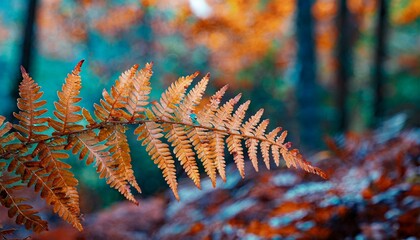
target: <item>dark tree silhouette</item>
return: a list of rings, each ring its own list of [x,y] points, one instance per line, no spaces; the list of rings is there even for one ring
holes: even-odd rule
[[[313,5],[313,0],[298,0],[297,5],[297,17],[296,21],[297,35],[297,42],[298,46],[297,53],[297,76],[298,80],[296,93],[298,106],[298,116],[300,127],[300,132],[301,142],[307,146],[313,148],[319,146],[320,142],[319,106],[318,105],[318,87],[316,83],[316,66],[313,22],[314,22],[311,10]]]
[[[387,32],[386,32],[388,17],[387,8],[387,4],[385,0],[379,0],[378,3],[378,16],[376,32],[377,40],[375,52],[375,62],[374,67],[373,82],[375,94],[374,103],[374,120],[372,124],[377,124],[383,116],[384,110],[384,102],[383,104],[384,96],[383,92],[384,72],[384,68],[383,66],[386,54],[386,48],[385,44]]]
[[[350,31],[349,12],[346,0],[340,0],[339,5],[339,9],[337,19],[338,40],[337,45],[337,70],[336,75],[337,93],[336,98],[337,96],[338,120],[338,131],[343,132],[348,131],[348,110],[346,101],[348,94],[348,89],[349,79],[351,68],[350,60],[351,42]]]
[[[36,17],[38,2],[38,0],[28,0],[27,12],[27,16],[23,31],[23,39],[21,51],[20,64],[22,66],[28,71],[31,71],[31,65],[32,59],[33,47],[36,41],[36,35],[34,30],[36,21]],[[16,83],[14,88],[12,91],[12,95],[13,99],[17,99],[19,96],[19,92],[18,88],[19,86],[19,82],[23,79],[19,68],[16,68]],[[10,119],[14,119],[10,113]],[[18,110],[16,106],[14,111]]]

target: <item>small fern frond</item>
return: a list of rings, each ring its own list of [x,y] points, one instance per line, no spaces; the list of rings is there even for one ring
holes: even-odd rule
[[[93,131],[88,131],[82,134],[72,136],[69,145],[67,145],[67,149],[72,148],[73,154],[79,154],[79,159],[82,160],[86,158],[86,164],[89,165],[95,161],[96,172],[99,173],[99,178],[105,178],[107,184],[119,191],[125,198],[137,204],[138,204],[131,192],[126,180],[124,178],[119,172],[119,165],[114,162],[108,150],[106,145],[100,143],[101,142]]]
[[[189,87],[193,80],[199,73],[197,72],[193,74],[186,77],[182,77],[172,84],[169,87],[162,95],[159,102],[153,102],[152,110],[155,115],[159,118],[163,120],[169,120],[173,118],[172,113],[173,115],[175,108],[176,110],[178,104],[182,101],[185,96],[186,91],[188,87]]]
[[[112,155],[113,160],[116,165],[116,171],[120,172],[121,178],[126,181],[140,193],[142,192],[135,178],[131,163],[130,149],[128,144],[127,137],[125,133],[126,131],[126,127],[119,125],[109,127],[112,133],[106,140],[105,144],[110,147],[109,151]]]
[[[166,181],[173,192],[176,199],[180,200],[179,199],[177,188],[176,174],[174,162],[168,145],[160,140],[163,136],[163,129],[161,129],[157,123],[153,122],[145,122],[135,129],[134,133],[138,135],[138,140],[142,140],[142,146],[146,146],[146,150],[151,157],[155,164],[162,170],[163,176]]]
[[[44,198],[47,203],[52,206],[55,213],[56,213],[66,221],[72,224],[76,228],[80,230],[83,229],[80,223],[79,217],[73,212],[74,210],[71,206],[73,200],[67,197],[67,192],[63,192],[62,187],[56,185],[56,173],[52,172],[48,172],[46,168],[42,167],[40,161],[35,160],[31,154],[19,157],[14,157],[10,163],[7,170],[16,174],[19,175],[22,181],[27,182],[27,186],[30,187],[34,186],[35,192],[40,192],[41,198]]]
[[[80,73],[81,67],[84,61],[83,60],[78,63],[74,69],[67,77],[64,84],[63,83],[62,91],[58,93],[59,101],[54,103],[56,109],[54,113],[58,120],[51,119],[49,122],[50,126],[55,129],[55,134],[62,134],[70,132],[75,132],[83,130],[84,127],[76,123],[83,119],[83,117],[80,113],[81,107],[76,105],[74,105],[82,100],[79,96],[81,87],[81,80]]]
[[[145,108],[149,103],[149,95],[151,91],[150,83],[150,79],[152,75],[152,68],[153,64],[148,63],[143,69],[139,70],[133,80],[132,85],[129,92],[126,106],[125,106],[129,114],[131,115],[130,120],[131,122],[138,118],[143,118],[145,117],[143,113],[147,109]]]
[[[102,94],[103,98],[100,100],[100,104],[94,104],[95,112],[94,110],[95,115],[100,121],[105,122],[115,119],[127,118],[131,118],[131,116],[121,109],[126,107],[128,99],[130,89],[135,78],[136,72],[138,68],[137,64],[131,68],[123,73],[111,88],[110,94],[104,89]]]
[[[47,222],[43,220],[38,216],[38,212],[33,209],[30,205],[23,203],[28,199],[17,197],[15,192],[23,188],[25,186],[20,185],[21,177],[7,178],[2,174],[0,177],[0,204],[8,209],[8,217],[12,218],[16,217],[16,224],[24,225],[27,230],[31,229],[35,232],[40,232],[48,230],[48,226]]]
[[[234,161],[242,178],[246,177],[245,176],[244,159],[243,151],[242,142],[241,143],[242,137],[239,135],[230,135],[226,140],[228,147],[229,152],[233,155]],[[250,104],[249,100],[239,106],[229,123],[228,126],[232,133],[240,134],[239,129],[242,122],[245,116],[245,114]]]
[[[40,88],[29,75],[23,67],[21,67],[22,75],[23,79],[19,87],[19,93],[20,97],[17,104],[19,109],[20,109],[19,113],[13,113],[14,117],[19,120],[19,124],[14,124],[13,127],[18,130],[17,138],[23,142],[28,142],[40,140],[44,139],[48,137],[47,135],[41,133],[49,129],[45,124],[48,120],[47,118],[39,117],[48,111],[45,109],[38,109],[46,104],[46,100],[40,100],[43,94],[40,90]]]
[[[15,139],[15,134],[11,133],[9,133],[13,126],[11,123],[5,122],[5,117],[0,115],[0,154],[2,154],[7,153],[7,152],[10,148],[10,144],[7,144],[11,142]],[[0,167],[1,169],[1,164]]]
[[[224,147],[225,149],[224,139],[226,135],[229,135],[224,131],[213,131],[211,134],[210,147],[212,152],[210,156],[215,164],[217,170],[223,181],[226,181],[225,166]],[[214,116],[210,122],[214,128],[222,130],[227,130],[226,126],[227,126],[231,116],[233,110],[235,105],[241,99],[241,94],[238,94],[237,96],[231,99],[227,102],[220,108],[216,112]]]

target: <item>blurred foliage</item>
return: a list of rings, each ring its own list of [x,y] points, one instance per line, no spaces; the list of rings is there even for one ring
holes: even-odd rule
[[[56,98],[56,90],[61,87],[63,76],[79,59],[86,59],[82,78],[91,80],[83,82],[81,94],[84,106],[92,106],[100,97],[100,89],[109,88],[119,73],[135,63],[143,64],[154,60],[156,73],[152,79],[153,99],[177,76],[190,74],[197,70],[212,73],[213,82],[210,87],[215,89],[227,83],[233,87],[235,92],[244,92],[246,99],[253,99],[253,107],[264,107],[275,123],[293,131],[300,128],[294,117],[299,110],[296,105],[296,68],[300,66],[295,62],[296,48],[295,23],[296,0],[283,1],[255,0],[250,1],[232,0],[225,1],[207,0],[188,1],[120,0],[81,0],[77,1],[57,0],[39,0],[36,27],[36,44],[31,73],[44,88],[45,96],[51,104]],[[420,29],[420,8],[418,0],[389,0],[390,14],[386,44],[385,116],[406,112],[408,126],[419,126],[420,120]],[[376,37],[377,0],[347,0],[352,17],[352,72],[349,99],[351,130],[365,131],[372,118],[374,91],[372,87],[373,51]],[[312,11],[316,21],[317,74],[322,96],[319,112],[322,117],[322,130],[324,134],[334,134],[337,114],[334,97],[339,82],[335,78],[337,62],[335,53],[338,29],[336,28],[337,12],[336,0],[317,0]],[[27,4],[26,0],[0,1],[0,79],[1,115],[9,115],[16,109],[14,92],[18,85],[17,78],[20,61],[19,57]],[[98,204],[86,204],[85,209],[94,210],[118,199],[118,194],[96,195],[106,188],[105,182],[94,179],[94,169],[84,168],[76,161],[70,163],[77,169],[76,176],[82,179],[80,188],[86,192],[86,199],[96,199]],[[159,171],[141,148],[132,148],[134,169],[143,169],[140,184],[146,196],[165,187],[163,178],[158,177]],[[128,141],[134,144],[134,137]]]

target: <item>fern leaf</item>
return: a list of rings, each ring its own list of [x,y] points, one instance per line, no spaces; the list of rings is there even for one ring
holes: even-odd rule
[[[264,110],[260,109],[255,115],[251,116],[249,120],[242,125],[241,130],[242,134],[249,136],[255,136],[255,128],[260,120]],[[248,150],[248,155],[255,170],[258,171],[258,166],[257,151],[255,139],[250,139],[250,138],[246,140],[246,146]]]
[[[12,124],[7,122],[5,124],[5,117],[0,115],[0,154],[2,154],[7,153],[7,152],[9,149],[8,145],[5,144],[12,142],[15,138],[15,134],[13,134],[9,133],[13,126]],[[5,158],[7,158],[6,155]],[[1,168],[1,164],[0,166]]]
[[[181,77],[164,92],[158,101],[153,101],[149,107],[150,81],[152,74],[152,64],[148,64],[140,71],[137,64],[120,75],[110,92],[104,90],[99,104],[94,105],[94,119],[89,111],[76,105],[81,99],[79,95],[81,87],[80,69],[83,62],[81,60],[67,77],[55,103],[54,115],[57,119],[49,119],[41,116],[48,110],[40,109],[47,103],[39,98],[43,97],[39,87],[22,67],[23,80],[19,87],[20,98],[18,100],[19,113],[14,113],[20,124],[4,123],[4,117],[0,116],[0,170],[6,169],[19,177],[6,180],[0,175],[0,203],[8,207],[10,216],[17,216],[16,221],[38,232],[46,228],[46,223],[39,218],[29,205],[21,204],[24,199],[14,197],[13,191],[25,183],[41,195],[57,214],[81,231],[79,197],[76,187],[78,182],[70,171],[71,166],[62,161],[69,156],[62,150],[71,150],[89,165],[94,162],[100,178],[105,178],[110,187],[115,188],[130,201],[137,202],[130,190],[130,185],[140,192],[131,164],[130,150],[125,132],[127,125],[138,125],[134,132],[154,162],[162,172],[164,178],[178,200],[177,183],[174,159],[169,144],[172,144],[174,154],[189,177],[200,189],[200,176],[196,160],[196,156],[200,159],[213,185],[216,185],[216,172],[226,182],[224,147],[232,154],[241,177],[245,177],[245,168],[244,155],[247,154],[255,170],[258,171],[258,145],[266,167],[270,169],[270,156],[279,165],[281,155],[289,167],[299,168],[326,178],[325,172],[313,166],[302,157],[297,149],[291,149],[291,143],[285,143],[287,132],[278,127],[266,134],[269,119],[260,122],[263,112],[263,108],[244,122],[244,118],[251,101],[247,101],[234,110],[241,97],[240,94],[220,106],[221,100],[227,89],[226,85],[212,96],[209,103],[197,114],[196,106],[200,104],[209,80],[208,74],[189,91],[187,91],[198,72],[186,77]],[[87,127],[77,123],[82,120],[88,121]],[[10,133],[11,128],[18,130]],[[52,132],[48,136],[45,131]]]
[[[241,144],[242,137],[239,135],[230,135],[226,140],[228,147],[229,152],[233,155],[234,159],[234,161],[242,178],[246,177],[245,176],[244,159],[242,143]],[[246,111],[249,106],[250,102],[249,100],[239,106],[235,113],[231,119],[231,120],[228,127],[232,133],[240,134],[239,133],[239,129],[243,119],[245,116]]]
[[[46,100],[40,100],[43,94],[40,90],[40,88],[29,75],[23,67],[21,67],[22,75],[23,79],[19,87],[19,92],[20,98],[18,98],[18,108],[20,109],[19,113],[13,113],[14,117],[15,117],[19,120],[19,124],[14,124],[13,127],[19,131],[17,137],[23,142],[28,142],[40,140],[47,138],[47,135],[40,133],[48,130],[48,126],[44,125],[49,119],[45,118],[39,117],[48,111],[45,109],[38,109],[46,104]]]
[[[164,120],[168,120],[172,119],[172,115],[177,107],[177,103],[178,105],[184,97],[187,89],[192,82],[194,78],[199,74],[197,72],[193,74],[186,77],[182,77],[169,86],[169,87],[161,96],[159,102],[154,102],[152,108],[153,113],[159,118]]]
[[[95,161],[96,170],[99,174],[99,178],[105,178],[107,184],[119,191],[125,198],[137,204],[138,204],[131,192],[126,180],[124,178],[118,171],[119,165],[114,162],[110,154],[107,150],[107,146],[102,144],[94,132],[88,130],[88,132],[78,135],[73,136],[70,141],[70,143],[67,148],[72,148],[73,154],[79,154],[79,159],[82,160],[86,158],[87,165],[89,165]]]
[[[105,122],[112,120],[112,118],[119,119],[126,118],[131,118],[131,116],[121,109],[126,107],[130,88],[135,77],[138,66],[137,64],[131,68],[123,73],[112,87],[110,93],[103,89],[103,99],[100,100],[100,104],[94,104],[95,112],[94,110],[95,115],[100,121]]]
[[[133,121],[138,118],[143,118],[145,117],[143,113],[147,109],[145,108],[149,103],[149,95],[151,91],[150,83],[150,79],[152,75],[152,68],[153,64],[147,64],[144,68],[137,72],[137,73],[133,80],[132,85],[129,92],[127,101],[126,108],[128,112],[131,116],[130,121]]]
[[[8,217],[12,218],[16,217],[16,224],[24,225],[27,230],[31,229],[35,232],[40,232],[48,230],[47,222],[43,220],[37,215],[37,211],[33,210],[32,206],[24,203],[27,199],[15,196],[15,192],[24,187],[18,183],[21,181],[20,177],[10,178],[6,179],[3,173],[0,177],[0,204],[9,209],[8,212]]]
[[[278,127],[274,129],[267,135],[267,141],[265,141],[261,143],[261,147],[265,164],[268,170],[269,169],[270,169],[269,159],[269,155],[270,147],[271,146],[272,153],[274,160],[275,163],[278,167],[280,160],[279,147],[273,144],[272,146],[271,144],[277,135],[282,129],[283,128]],[[264,157],[264,154],[265,155],[267,156]]]
[[[208,129],[200,127],[193,127],[188,134],[189,139],[190,138],[195,150],[196,150],[198,156],[202,162],[206,173],[211,180],[213,187],[217,186],[216,185],[216,167],[214,161],[210,156],[211,155],[210,142],[210,138],[208,133]],[[225,93],[227,89],[227,85],[225,85],[210,98],[210,103],[201,111],[197,115],[197,121],[203,126],[207,127],[211,127],[210,122],[219,106],[221,100]]]
[[[224,146],[225,148],[224,139],[227,133],[222,131],[214,131],[210,142],[210,146],[212,150],[211,157],[215,163],[217,170],[223,181],[226,181],[225,167]],[[216,129],[221,130],[226,130],[226,127],[230,119],[234,106],[239,100],[241,98],[241,94],[238,94],[237,96],[231,99],[227,102],[220,108],[216,112],[214,117],[211,121],[211,123]]]
[[[13,172],[20,176],[22,181],[27,182],[27,186],[30,187],[34,186],[35,192],[40,192],[41,198],[44,198],[47,203],[53,207],[53,211],[66,221],[72,224],[79,231],[83,230],[79,217],[77,214],[77,210],[72,207],[73,205],[74,198],[67,196],[67,192],[63,192],[62,186],[56,185],[57,178],[57,174],[49,171],[41,165],[40,161],[33,161],[33,157],[30,155],[19,157],[15,157],[10,163],[8,167],[8,172]]]
[[[106,145],[110,147],[109,151],[112,155],[113,160],[118,167],[115,169],[120,172],[121,177],[128,182],[132,186],[141,194],[141,190],[135,178],[131,163],[130,149],[128,144],[127,137],[125,134],[126,130],[124,126],[119,125],[115,125],[110,127],[112,134],[107,138]]]
[[[188,176],[190,178],[191,178],[197,187],[200,188],[200,177],[196,160],[191,141],[187,135],[188,131],[183,125],[179,124],[165,124],[164,127],[168,134],[165,136],[174,148],[174,152]],[[175,110],[171,120],[181,122],[183,123],[192,124],[191,115],[195,108],[195,106],[199,104],[208,82],[209,76],[208,73],[188,94]]]
[[[59,101],[54,103],[56,109],[54,113],[58,120],[51,119],[50,123],[49,121],[50,126],[54,128],[56,133],[61,134],[69,132],[75,132],[83,130],[83,126],[75,124],[83,119],[83,117],[80,113],[81,107],[74,105],[82,100],[79,96],[81,85],[80,69],[84,61],[84,59],[78,63],[74,69],[67,77],[64,84],[63,83],[62,91],[58,93]]]
[[[142,140],[142,145],[146,146],[146,150],[158,168],[162,170],[163,176],[165,180],[168,184],[172,191],[176,199],[179,200],[179,197],[177,189],[177,184],[175,167],[173,157],[172,159],[171,153],[167,144],[162,142],[160,139],[164,135],[162,134],[163,130],[154,122],[146,122],[142,124],[135,129],[134,133],[138,135],[138,140]]]

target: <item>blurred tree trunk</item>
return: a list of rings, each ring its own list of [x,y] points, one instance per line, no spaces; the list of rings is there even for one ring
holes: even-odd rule
[[[31,71],[31,65],[32,59],[33,47],[36,41],[36,35],[34,32],[38,2],[38,0],[28,0],[27,14],[26,21],[24,25],[23,34],[23,40],[22,44],[20,60],[20,64],[29,72]],[[22,79],[20,68],[17,68],[16,83],[13,90],[12,95],[13,98],[16,99],[19,97],[19,93],[18,86],[19,88],[19,83]],[[11,114],[9,119],[14,119]],[[15,112],[17,109],[15,106]]]
[[[387,9],[387,5],[385,0],[379,0],[377,23],[376,34],[377,39],[375,53],[374,72],[373,81],[375,94],[374,97],[374,120],[370,126],[373,127],[380,121],[383,116],[384,110],[384,104],[383,102],[384,98],[383,94],[384,76],[384,68],[385,52],[386,48],[385,43],[387,32],[386,32],[388,17]]]
[[[311,148],[315,148],[319,147],[321,142],[319,114],[320,110],[318,102],[318,87],[316,81],[316,67],[314,33],[312,10],[313,0],[298,0],[297,5],[297,17],[296,21],[297,37],[297,76],[297,83],[296,94],[298,107],[297,108],[298,117],[300,128],[300,138],[302,143],[306,146]]]
[[[348,84],[351,68],[350,55],[351,47],[351,43],[350,28],[351,30],[350,22],[350,18],[346,0],[339,0],[339,9],[337,19],[337,29],[338,33],[337,52],[337,69],[336,78],[337,94],[338,122],[338,132],[344,132],[348,130],[349,121],[348,113],[348,109],[346,101],[348,97]]]

